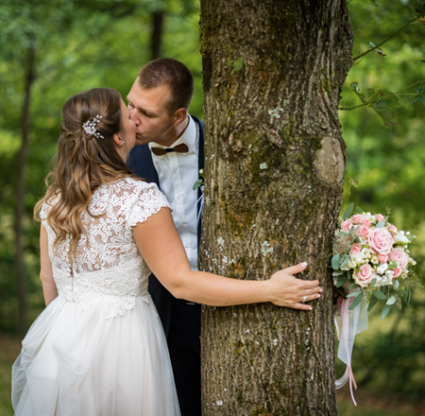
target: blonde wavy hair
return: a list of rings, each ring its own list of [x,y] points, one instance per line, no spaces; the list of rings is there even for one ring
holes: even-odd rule
[[[94,190],[101,185],[127,177],[135,177],[120,156],[114,144],[113,135],[121,131],[122,125],[121,120],[122,116],[120,107],[121,97],[117,90],[106,88],[96,88],[73,96],[66,102],[62,110],[63,121],[60,126],[61,132],[58,143],[58,151],[51,164],[51,171],[47,176],[45,181],[48,189],[45,196],[37,203],[34,209],[34,220],[39,221],[46,219],[56,235],[54,246],[65,241],[67,236],[71,236],[69,255],[70,262],[76,252],[79,239],[85,231],[81,217],[82,213],[86,210],[93,217],[88,208]],[[85,131],[83,124],[94,119],[98,115],[102,117],[95,125],[99,135],[90,134]],[[44,203],[51,206],[46,218],[40,218],[40,212]]]

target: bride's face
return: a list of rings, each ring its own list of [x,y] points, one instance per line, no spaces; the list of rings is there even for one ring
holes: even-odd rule
[[[128,109],[122,99],[121,101],[121,125],[122,127],[119,135],[121,142],[117,143],[117,149],[124,161],[126,160],[129,153],[134,146],[136,141],[136,126],[133,120],[130,119],[130,114]]]

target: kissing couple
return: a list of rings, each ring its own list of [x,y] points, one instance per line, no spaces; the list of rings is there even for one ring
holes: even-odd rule
[[[12,369],[12,402],[17,416],[201,416],[200,359],[200,305],[226,306],[264,302],[305,311],[312,309],[306,302],[317,299],[321,290],[318,280],[304,281],[293,276],[307,268],[305,263],[286,268],[263,280],[239,280],[199,271],[197,265],[201,225],[197,220],[199,191],[192,190],[203,164],[204,144],[203,122],[187,113],[194,90],[192,74],[184,64],[174,59],[162,58],[149,63],[141,69],[127,97],[127,107],[117,91],[109,88],[97,88],[72,96],[63,106],[56,162],[46,181],[49,185],[45,195],[34,208],[34,216],[40,223],[40,274],[46,307],[30,328],[22,343],[22,350]]]

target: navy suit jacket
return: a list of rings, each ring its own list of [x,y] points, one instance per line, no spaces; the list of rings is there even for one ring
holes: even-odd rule
[[[156,170],[153,163],[152,154],[148,144],[139,146],[135,146],[130,153],[128,165],[137,176],[143,178],[148,182],[155,182],[161,188]],[[163,325],[166,336],[168,336],[170,320],[172,294],[166,290],[155,276],[152,273],[149,278],[149,291],[157,309]],[[192,117],[199,126],[199,140],[198,163],[198,170],[204,168],[204,127],[203,122],[192,115]],[[201,221],[198,222],[198,246],[199,246],[201,231]],[[198,187],[198,196],[201,197],[201,189]],[[200,206],[200,202],[198,202],[198,213]]]

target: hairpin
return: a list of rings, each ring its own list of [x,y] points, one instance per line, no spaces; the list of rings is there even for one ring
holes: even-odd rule
[[[90,120],[86,121],[82,126],[87,134],[92,135],[96,136],[95,137],[104,139],[104,137],[98,132],[96,128],[96,124],[102,119],[102,116],[98,115],[91,121]]]

